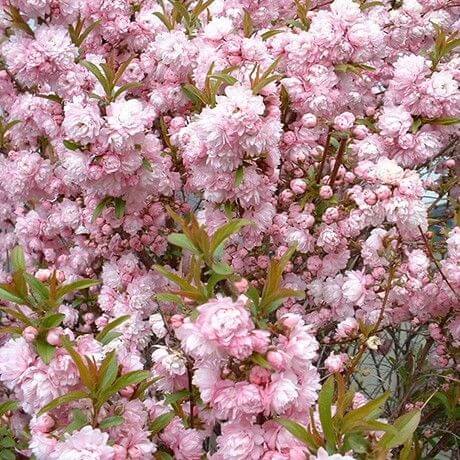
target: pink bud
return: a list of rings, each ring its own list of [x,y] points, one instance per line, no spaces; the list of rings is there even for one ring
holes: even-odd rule
[[[280,352],[274,351],[269,351],[267,354],[267,359],[270,364],[276,369],[279,370],[283,368],[284,361],[283,357]]]
[[[347,130],[352,128],[355,121],[355,116],[350,112],[344,112],[336,117],[335,116],[334,123],[334,127],[339,130]]]
[[[38,280],[42,282],[46,282],[50,277],[51,275],[51,271],[48,269],[39,269],[35,274],[35,276]]]
[[[49,415],[48,414],[44,414],[39,417],[33,427],[33,429],[37,431],[42,433],[46,433],[50,432],[53,427],[54,427],[55,423],[54,419]]]
[[[320,188],[319,195],[322,199],[328,199],[332,197],[333,195],[333,191],[331,187],[326,185]]]
[[[61,337],[62,332],[59,328],[54,328],[49,331],[48,330],[47,338],[47,342],[51,345],[56,346],[60,345],[61,341]]]
[[[135,389],[133,385],[129,385],[121,390],[119,392],[121,396],[128,398],[134,394]]]
[[[182,326],[184,318],[184,316],[180,314],[174,314],[170,319],[170,323],[173,328],[178,328]]]
[[[292,179],[290,183],[290,187],[293,192],[298,195],[305,193],[306,189],[307,189],[307,185],[305,181],[301,179]]]
[[[309,128],[314,128],[317,124],[317,119],[315,115],[311,113],[307,113],[302,116],[301,122],[304,127]]]
[[[241,294],[247,291],[249,284],[247,279],[243,278],[241,280],[237,281],[234,282],[234,286],[238,293],[239,294]]]
[[[38,333],[37,329],[31,326],[29,326],[24,329],[22,334],[26,342],[30,343],[33,342]]]

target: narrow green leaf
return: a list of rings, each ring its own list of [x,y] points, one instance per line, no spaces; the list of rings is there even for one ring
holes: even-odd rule
[[[23,250],[21,246],[15,246],[12,250],[10,255],[12,270],[14,272],[22,271],[26,272],[26,263],[24,254]]]
[[[189,390],[185,389],[172,393],[166,394],[164,400],[166,404],[172,404],[177,403],[190,397],[190,394]]]
[[[70,150],[75,151],[80,149],[83,147],[78,143],[74,142],[70,140],[63,140],[63,143],[66,148]]]
[[[19,402],[15,400],[8,400],[1,403],[0,404],[0,417],[7,413],[7,412],[16,410],[19,406]]]
[[[130,90],[139,88],[143,86],[143,82],[131,82],[123,85],[116,90],[112,97],[112,100],[116,100],[121,94]]]
[[[44,363],[47,364],[51,361],[54,356],[55,352],[55,346],[52,345],[48,343],[44,337],[38,337],[34,342],[36,350],[38,354]]]
[[[377,444],[377,447],[389,450],[404,444],[411,439],[420,421],[421,415],[421,411],[417,409],[407,413],[395,420],[393,426],[396,430],[396,433],[386,432]]]
[[[175,416],[175,413],[172,411],[166,413],[159,416],[150,424],[149,429],[151,431],[152,435],[156,435],[169,425],[169,424]]]
[[[100,201],[96,207],[93,212],[92,220],[93,222],[101,215],[104,210],[109,204],[113,202],[113,197],[105,197]]]
[[[330,376],[323,385],[320,391],[318,399],[318,410],[322,428],[326,441],[327,446],[333,451],[336,446],[336,435],[332,419],[332,407],[334,394],[335,384],[334,376]]]
[[[115,215],[117,219],[121,219],[124,215],[125,212],[126,202],[122,199],[118,197],[114,199],[115,213]]]
[[[54,328],[59,326],[65,318],[64,314],[57,313],[55,314],[51,314],[43,318],[40,322],[40,326],[46,329]]]
[[[244,167],[242,166],[240,166],[237,170],[235,174],[235,186],[238,187],[240,186],[243,181],[244,177]]]
[[[49,403],[44,406],[38,413],[38,415],[42,415],[47,412],[60,406],[68,403],[82,399],[88,398],[90,396],[86,392],[82,391],[73,391],[56,398]]]
[[[100,342],[102,342],[106,337],[108,333],[112,331],[130,318],[130,315],[124,315],[117,318],[111,322],[106,325],[96,336],[96,340]]]
[[[79,371],[81,381],[89,390],[94,390],[96,383],[96,376],[92,375],[87,365],[84,361],[82,356],[75,350],[70,341],[65,335],[62,339],[63,346],[69,354],[73,360]]]
[[[106,418],[99,423],[99,428],[102,430],[108,429],[113,427],[118,426],[124,423],[124,418],[121,416],[112,416]]]
[[[223,262],[217,262],[213,263],[211,268],[216,274],[225,276],[230,275],[233,273],[233,269],[227,264]]]
[[[356,423],[371,419],[378,417],[381,408],[389,397],[391,393],[385,392],[384,394],[360,407],[351,411],[344,416],[341,422],[341,428],[343,432],[347,432],[351,430]]]
[[[251,224],[251,221],[247,219],[234,219],[229,222],[218,228],[214,233],[211,238],[211,244],[210,248],[211,254],[214,254],[220,245],[224,242],[232,235],[236,233],[244,226]]]
[[[273,369],[271,365],[266,358],[266,357],[259,353],[256,352],[252,354],[250,358],[254,363],[266,369]]]
[[[317,448],[319,447],[311,433],[302,425],[295,421],[284,418],[276,417],[275,421],[284,427],[288,431],[297,439],[302,442],[307,446],[310,451],[316,452]]]
[[[34,325],[33,321],[30,320],[25,314],[18,310],[11,308],[4,307],[0,306],[0,311],[2,311],[13,318],[14,318],[25,324],[25,325],[32,326]]]
[[[64,432],[72,434],[75,431],[79,430],[85,426],[90,424],[87,417],[85,413],[80,409],[77,408],[72,410],[72,420],[66,428]]]
[[[25,301],[19,297],[11,293],[0,287],[0,299],[8,301],[22,305],[23,304],[25,304]]]
[[[86,279],[82,279],[66,284],[57,289],[56,298],[60,299],[73,292],[91,287],[100,284],[100,280]]]
[[[40,304],[46,304],[49,300],[49,289],[46,285],[36,278],[28,273],[24,273],[24,278],[26,282],[29,287],[31,292],[34,297]]]
[[[200,255],[200,251],[197,249],[186,235],[181,233],[173,233],[169,235],[168,236],[168,241],[172,244],[188,250],[194,254],[199,255]]]
[[[99,387],[103,392],[110,387],[116,379],[118,372],[118,365],[116,356],[116,352],[113,350],[105,357],[99,369]]]
[[[106,401],[113,395],[117,393],[121,390],[131,385],[135,385],[149,378],[151,374],[147,371],[138,370],[129,372],[117,378],[111,387],[104,391],[99,394],[98,399],[98,403],[102,404]]]

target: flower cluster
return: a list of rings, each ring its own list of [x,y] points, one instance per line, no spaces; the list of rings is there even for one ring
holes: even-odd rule
[[[455,446],[456,371],[460,368],[460,239],[458,161],[460,110],[459,5],[449,0],[292,0],[130,1],[78,0],[0,0],[0,271],[0,444],[21,458],[122,460],[155,458],[237,460],[389,458],[402,448],[401,458],[432,457]],[[427,405],[432,409],[426,418],[419,417]]]

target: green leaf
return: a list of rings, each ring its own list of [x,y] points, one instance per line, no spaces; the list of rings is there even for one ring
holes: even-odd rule
[[[55,408],[68,403],[90,397],[87,393],[83,391],[73,391],[56,398],[49,403],[44,406],[38,413],[38,415],[42,415],[47,412]]]
[[[168,453],[164,451],[160,450],[154,454],[156,460],[174,460],[174,457],[172,456]]]
[[[150,424],[149,429],[153,435],[157,434],[167,427],[172,420],[175,416],[175,414],[172,410],[171,412],[166,413],[159,416]]]
[[[234,219],[229,222],[218,228],[214,233],[211,238],[210,252],[214,255],[219,246],[224,242],[231,236],[236,233],[244,226],[251,224],[251,221],[247,219]]]
[[[248,38],[252,36],[253,30],[253,25],[250,14],[245,8],[244,10],[243,23],[243,27],[244,37]]]
[[[52,345],[48,343],[44,337],[38,337],[35,341],[35,347],[38,354],[42,360],[45,364],[49,364],[49,363],[54,356],[55,352],[55,346]]]
[[[62,337],[63,346],[69,354],[73,360],[79,371],[80,378],[82,382],[88,389],[93,390],[96,385],[96,376],[92,375],[88,367],[84,361],[82,356],[75,350],[70,341],[66,336]]]
[[[184,304],[182,299],[179,295],[170,293],[160,293],[155,295],[155,298],[159,301],[176,303],[180,304]]]
[[[60,299],[71,293],[75,291],[82,290],[100,284],[100,280],[86,279],[82,279],[66,284],[57,289],[56,298]]]
[[[8,400],[1,403],[0,404],[0,417],[7,413],[7,412],[16,410],[19,406],[19,402],[15,400]]]
[[[29,326],[33,326],[34,324],[25,314],[18,310],[10,308],[0,306],[0,311],[2,311],[12,317],[16,319]]]
[[[123,424],[124,420],[125,419],[121,416],[112,416],[106,418],[99,423],[99,428],[103,430],[111,428]]]
[[[266,357],[259,353],[256,352],[252,354],[250,358],[254,363],[266,369],[273,369],[271,365],[266,358]]]
[[[181,401],[190,397],[190,393],[189,390],[185,389],[172,393],[166,394],[164,400],[168,405],[177,403]]]
[[[336,446],[336,435],[332,420],[332,407],[334,394],[335,384],[334,376],[330,376],[323,385],[320,391],[318,399],[318,410],[322,428],[326,441],[326,446],[333,451]]]
[[[201,295],[197,288],[192,285],[186,280],[182,278],[178,275],[174,273],[159,265],[154,265],[153,268],[164,276],[171,281],[181,287],[181,289],[190,293],[196,293],[197,295]]]
[[[80,61],[80,63],[92,73],[96,78],[99,82],[103,88],[105,92],[107,97],[111,97],[111,91],[110,84],[107,79],[102,73],[100,69],[94,64],[91,62],[84,60]]]
[[[114,199],[115,215],[117,219],[121,219],[124,216],[126,204],[124,200],[118,197]]]
[[[144,85],[140,82],[132,82],[124,84],[113,94],[112,100],[116,100],[121,94],[130,90],[142,87]]]
[[[93,222],[101,215],[104,210],[109,204],[113,202],[113,197],[108,196],[104,198],[100,201],[96,207],[93,212],[92,220]]]
[[[200,251],[197,249],[186,235],[181,233],[173,233],[169,235],[168,236],[168,241],[172,244],[188,250],[194,254],[199,255],[200,255]]]
[[[28,285],[32,294],[37,301],[41,304],[46,304],[49,299],[49,293],[50,295],[49,289],[46,285],[36,278],[28,273],[24,273],[24,278]]]
[[[108,344],[119,337],[123,335],[121,332],[113,331],[109,331],[100,342],[104,345],[106,345]]]
[[[284,427],[288,431],[297,439],[304,443],[309,449],[315,452],[318,446],[314,438],[310,432],[302,425],[297,422],[284,418],[276,417],[275,421]]]
[[[57,313],[55,314],[51,314],[43,318],[40,322],[40,326],[46,329],[54,328],[55,327],[59,326],[64,319],[65,319],[65,315],[63,314]]]
[[[19,297],[0,287],[0,299],[3,300],[8,301],[19,304],[21,305],[25,303],[25,301]]]
[[[117,393],[128,386],[138,384],[143,381],[150,377],[150,371],[145,371],[140,370],[136,371],[132,371],[125,374],[116,379],[112,386],[98,395],[98,400],[99,404],[102,404],[109,399],[112,395]]]
[[[356,409],[351,411],[344,416],[341,422],[341,428],[343,433],[349,432],[354,427],[356,423],[375,418],[380,414],[381,408],[389,397],[391,393],[386,392],[375,399],[370,401],[364,405]]]
[[[96,336],[96,340],[100,341],[98,342],[103,342],[106,338],[108,334],[108,333],[112,331],[130,318],[130,315],[124,315],[117,318],[111,322],[106,325]]]
[[[21,246],[15,246],[12,250],[10,255],[11,261],[12,271],[15,272],[22,271],[26,271],[26,263],[24,254],[23,250]]]
[[[113,350],[105,357],[99,369],[99,378],[100,382],[98,387],[103,391],[109,388],[113,383],[116,379],[118,372],[118,365],[116,356],[116,352]]]
[[[66,428],[65,431],[67,433],[71,433],[80,429],[87,425],[89,425],[89,422],[87,417],[85,413],[80,409],[77,408],[72,410],[72,420]]]
[[[237,170],[235,174],[235,186],[238,187],[240,186],[243,181],[244,177],[244,167],[242,166],[240,166]]]
[[[360,454],[365,454],[368,450],[370,444],[368,440],[364,436],[363,434],[359,433],[353,433],[347,434],[344,438],[344,449],[351,450],[355,453]]]
[[[183,92],[187,97],[195,106],[195,107],[199,109],[203,106],[207,106],[207,102],[206,98],[202,92],[195,86],[191,84],[185,84],[181,86],[181,88]]]
[[[80,144],[70,140],[63,140],[63,143],[66,148],[73,151],[79,150],[83,147]]]
[[[223,262],[214,262],[211,267],[214,272],[219,275],[230,275],[233,273],[233,269],[227,264]]]
[[[410,439],[411,439],[420,421],[421,415],[421,411],[417,409],[403,415],[394,421],[393,426],[396,430],[396,433],[386,432],[377,444],[377,447],[389,450],[404,444]]]

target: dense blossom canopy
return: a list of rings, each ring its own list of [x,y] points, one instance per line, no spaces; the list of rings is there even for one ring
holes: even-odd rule
[[[0,87],[0,282],[0,401],[2,458],[69,459],[288,460],[319,459],[436,458],[438,452],[452,450],[458,425],[456,373],[460,338],[460,224],[457,148],[460,116],[460,69],[459,42],[460,6],[452,0],[224,0],[205,1],[105,0],[1,0]]]

